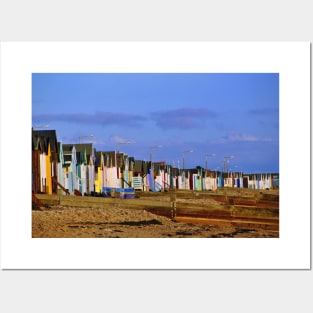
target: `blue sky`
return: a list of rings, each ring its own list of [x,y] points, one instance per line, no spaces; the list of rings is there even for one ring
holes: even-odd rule
[[[49,125],[49,129],[56,129],[58,140],[64,143],[93,142],[98,151],[118,150],[118,142],[132,141],[132,144],[120,144],[120,151],[141,160],[149,160],[150,147],[161,145],[153,150],[153,161],[165,161],[169,164],[182,167],[182,155],[185,154],[185,168],[206,165],[206,154],[216,154],[208,158],[208,168],[222,170],[225,156],[234,156],[227,165],[230,170],[247,172],[279,172],[279,74],[275,73],[135,73],[76,74],[56,73],[33,73],[32,78],[32,127]],[[81,137],[93,134],[93,138]],[[192,149],[192,153],[183,152]]]

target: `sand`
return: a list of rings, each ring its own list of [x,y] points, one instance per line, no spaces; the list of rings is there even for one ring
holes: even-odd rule
[[[174,221],[169,218],[151,213],[145,210],[127,209],[113,207],[103,208],[90,208],[64,207],[56,205],[42,209],[32,210],[32,237],[35,238],[223,238],[227,237],[268,238],[279,237],[278,232],[267,230],[237,228],[233,226],[227,226],[207,225],[192,223],[185,223]]]

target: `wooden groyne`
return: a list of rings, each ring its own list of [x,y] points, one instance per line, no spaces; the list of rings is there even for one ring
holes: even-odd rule
[[[111,207],[140,210],[146,210],[155,214],[165,216],[175,221],[187,223],[198,223],[212,225],[231,225],[244,228],[260,228],[270,230],[279,231],[279,195],[270,193],[256,192],[244,193],[240,193],[233,190],[223,190],[218,192],[175,191],[154,193],[152,192],[136,192],[136,198],[132,199],[121,199],[118,197],[99,197],[85,196],[81,197],[75,196],[49,195],[37,194],[36,196],[44,205],[58,205],[68,207],[91,208],[106,208]]]

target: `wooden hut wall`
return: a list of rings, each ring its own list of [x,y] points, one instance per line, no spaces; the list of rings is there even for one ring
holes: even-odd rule
[[[261,174],[257,176],[257,183],[256,185],[258,189],[263,189],[261,190],[270,189],[272,188],[272,185],[270,175],[266,174]]]
[[[264,183],[263,176],[261,173],[258,177],[258,189],[264,189]]]
[[[70,194],[73,195],[74,195],[74,185],[73,174],[72,172],[68,172],[68,189]]]
[[[273,185],[272,187],[272,181],[271,174],[267,174],[266,177],[265,188],[268,189],[272,189]]]
[[[190,179],[189,172],[185,171],[182,173],[181,180],[181,188],[179,189],[190,190]]]
[[[133,177],[133,171],[131,167],[129,167],[128,174],[128,179],[129,187],[132,187],[133,189],[133,183],[132,185]]]
[[[212,177],[210,178],[212,182],[212,189],[213,191],[217,190],[217,178],[216,177]]]
[[[41,184],[40,187],[40,191],[41,193],[45,193],[46,191],[46,153],[43,151],[40,155],[40,180]]]
[[[96,169],[95,184],[94,182],[95,188],[95,192],[99,193],[101,191],[100,186],[100,182],[102,178],[102,174],[101,167],[97,167]]]
[[[100,163],[99,167],[100,171],[98,171],[99,189],[100,190],[96,192],[102,192],[103,188],[107,186],[107,167],[105,165],[104,156],[102,152],[100,155]]]
[[[272,188],[279,188],[279,181],[280,177],[279,179],[279,174],[275,173],[273,174],[271,174],[271,180]]]
[[[65,189],[66,188],[65,185],[65,172],[66,174],[64,167],[63,169],[63,165],[60,161],[58,164],[58,172],[57,179],[58,183],[62,185]],[[58,185],[57,190],[57,192],[59,192],[63,195],[65,195],[65,193]]]
[[[79,164],[78,166],[80,170],[79,171],[80,176],[79,174],[80,185],[80,189],[79,189],[83,196],[86,192],[87,194],[87,165],[83,164]]]
[[[164,175],[164,189],[166,189],[166,190],[170,188],[172,188],[171,185],[171,173],[169,172],[165,172]]]
[[[187,189],[191,190],[194,190],[194,186],[195,188],[193,178],[193,173],[190,173],[189,175],[189,172],[187,177],[189,178],[185,178],[187,179],[185,180],[189,182],[189,188]]]
[[[129,173],[129,161],[128,157],[126,157],[125,162],[125,166],[122,177],[123,179],[123,187],[125,188],[129,188],[131,186],[130,182]]]
[[[234,180],[234,187],[239,188],[241,188],[242,182],[241,184],[240,177],[235,177]]]
[[[181,174],[179,174],[177,178],[177,188],[179,189],[183,189],[183,178]]]
[[[257,173],[255,180],[255,189],[260,189],[260,178],[258,174]]]
[[[202,180],[201,176],[200,176],[197,174],[192,174],[193,182],[192,189],[195,190],[199,191],[202,190],[202,182],[201,182]]]
[[[101,185],[101,189],[102,191],[102,187],[109,187],[108,182],[108,170],[107,166],[104,166],[101,168],[102,172],[101,178],[102,178]]]
[[[269,174],[265,174],[264,177],[264,189],[270,189],[272,188],[270,176]]]
[[[205,181],[204,188],[206,190],[213,190],[213,191],[217,189],[217,178],[211,177],[207,177],[203,180]]]
[[[224,187],[224,180],[222,174],[223,173],[219,173],[217,177],[217,187],[220,188]]]
[[[150,191],[150,174],[147,174],[142,178],[143,182],[143,191],[148,191],[146,192]]]
[[[243,176],[243,188],[248,188],[249,184],[249,177],[247,176]]]
[[[51,180],[52,188],[52,193],[56,194],[58,189],[58,187],[55,181],[57,181],[58,177],[58,158],[56,150],[52,151],[51,152],[51,176],[53,179]],[[55,146],[56,148],[56,143]]]
[[[149,170],[149,175],[147,175],[147,189],[153,191],[154,191],[155,181],[157,173],[156,168],[155,170],[155,166],[152,162]]]
[[[76,189],[80,191],[81,193],[82,191],[82,164],[78,163],[77,166],[77,173],[76,171],[77,175],[78,185]]]
[[[120,188],[120,181],[117,176],[117,167],[115,166],[113,167],[108,168],[108,186],[111,187],[116,188]]]
[[[134,189],[143,191],[143,183],[142,178],[139,174],[138,176],[133,176],[132,179],[132,186]]]
[[[163,169],[159,169],[157,172],[158,175],[156,175],[156,179],[155,180],[158,184],[162,186],[161,188],[164,189],[164,171]]]
[[[64,183],[62,184],[66,190],[67,188],[68,190],[68,184],[67,171],[65,167],[63,167],[62,170],[62,180],[60,180]],[[65,195],[65,193],[62,194]]]
[[[190,172],[188,170],[187,172],[185,182],[185,189],[188,190],[192,190],[192,176]]]
[[[191,176],[192,177],[191,180],[191,184],[190,189],[193,190],[198,190],[197,187],[197,174],[192,173]]]
[[[117,181],[116,183],[118,187],[116,188],[122,188],[124,183],[123,184],[122,173],[122,169],[118,166],[116,166],[117,176]]]
[[[254,189],[255,188],[254,183],[253,175],[249,175],[248,178],[248,188],[250,189]]]
[[[232,179],[228,177],[226,177],[225,179],[224,177],[224,182],[223,186],[226,187],[232,187]]]
[[[171,180],[170,184],[171,188],[178,189],[178,182],[179,170],[176,168],[172,168],[171,173]]]
[[[82,172],[82,193],[83,195],[87,194],[87,177],[88,169],[88,165],[84,164],[83,163]]]
[[[64,160],[63,147],[61,141],[59,144],[58,142],[59,149],[58,147],[59,153],[59,158],[57,166],[57,172],[58,172],[57,176],[57,180],[65,189],[65,176],[66,170],[64,167]],[[58,185],[57,189],[58,187],[59,193],[60,191],[62,195],[65,195],[65,193]]]
[[[32,192],[37,193],[39,193],[41,190],[41,183],[40,164],[40,151],[37,149],[33,150],[32,151]]]
[[[65,189],[69,189],[69,184],[68,173],[67,169],[65,169],[64,174],[64,185]]]
[[[74,194],[74,190],[79,188],[78,185],[79,187],[77,176],[77,160],[76,149],[74,145],[72,149],[71,163],[69,169],[70,170],[68,178],[69,178],[69,185],[70,193],[73,194]]]
[[[87,194],[90,194],[95,191],[95,169],[94,165],[90,165],[90,163],[87,167]]]

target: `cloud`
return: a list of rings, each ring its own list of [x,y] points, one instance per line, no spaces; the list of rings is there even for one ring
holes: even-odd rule
[[[128,126],[132,127],[141,125],[141,123],[145,120],[144,116],[123,113],[107,112],[97,112],[93,114],[77,113],[67,113],[53,114],[49,114],[33,115],[33,122],[39,121],[44,123],[53,121],[80,124],[95,124],[100,125],[104,127],[108,125],[119,125]]]
[[[123,137],[116,135],[112,136],[110,136],[109,141],[111,143],[135,143],[135,141],[133,140],[127,139]]]
[[[255,115],[263,115],[261,116],[275,115],[275,117],[278,113],[278,109],[276,108],[272,108],[264,107],[266,108],[261,108],[253,109],[248,111],[248,114]]]
[[[209,118],[213,118],[217,116],[216,113],[205,108],[178,108],[180,109],[157,111],[152,113],[151,116],[152,120],[154,120],[157,126],[161,128],[165,128],[170,129],[168,128],[188,129],[200,127],[203,122],[204,121]]]
[[[242,133],[231,132],[226,135],[216,139],[214,139],[210,142],[214,143],[218,143],[223,144],[223,143],[240,142],[271,142],[272,140],[271,138],[267,137],[258,137],[253,135]]]

